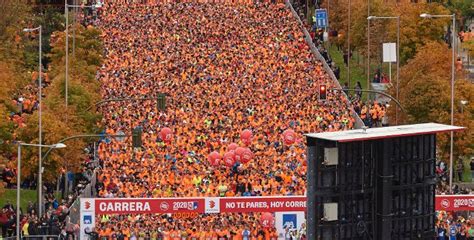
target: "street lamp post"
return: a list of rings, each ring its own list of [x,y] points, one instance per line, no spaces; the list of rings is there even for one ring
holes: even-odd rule
[[[450,115],[451,121],[451,125],[454,125],[454,92],[455,70],[455,35],[456,37],[455,30],[455,14],[449,15],[433,15],[425,13],[424,13],[420,15],[420,17],[425,18],[452,18],[452,43],[451,45],[452,51],[451,84],[451,117]],[[453,166],[453,133],[451,130],[450,135],[450,159],[449,179],[449,183],[450,191],[452,191]]]
[[[96,8],[100,6],[99,4],[86,6],[78,5],[72,5],[67,3],[68,0],[65,0],[64,4],[65,14],[65,19],[66,23],[65,30],[66,37],[65,48],[65,101],[66,109],[68,106],[68,77],[69,68],[68,63],[69,63],[68,59],[69,52],[68,54],[69,42],[69,38],[68,34],[69,30],[69,22],[68,17],[69,13],[69,8],[75,8],[73,9],[80,8]]]
[[[370,13],[370,0],[367,0],[367,39],[367,84],[366,89],[369,90],[370,90],[370,21],[369,17],[371,16]],[[367,97],[368,99],[370,98],[368,97]]]
[[[372,16],[368,15],[367,20],[368,25],[367,26],[367,62],[367,90],[370,90],[370,17]],[[368,4],[368,13],[370,8]]]
[[[19,142],[18,145],[17,169],[17,186],[16,207],[16,235],[17,240],[20,240],[20,192],[21,172],[21,147],[23,146],[27,146],[52,148],[65,148],[66,146],[65,144],[61,143],[59,143],[51,145],[33,144],[23,143]],[[39,205],[39,209],[41,208]]]
[[[383,19],[396,19],[397,21],[397,65],[396,80],[397,78],[396,87],[396,99],[399,99],[399,88],[400,60],[400,16],[370,16],[366,19],[368,19],[368,25],[370,25],[370,20]],[[370,48],[370,38],[368,38],[368,50],[367,48],[368,54],[368,63],[367,67],[368,71],[367,78],[367,83],[369,87],[370,83],[370,52],[369,54]],[[396,126],[397,124],[398,126],[398,108],[396,108],[395,113]],[[370,36],[370,33],[368,33],[368,36]]]
[[[349,0],[348,3],[348,20],[347,39],[347,75],[347,79],[349,87],[351,87],[350,70],[350,61],[351,57],[350,44],[350,37],[351,19],[351,0]]]
[[[65,0],[65,22],[66,20],[65,33],[66,36],[65,41],[65,84],[65,105],[67,109],[68,103],[68,74],[69,70],[68,61],[68,41],[69,43],[68,34],[68,28],[69,24],[68,15],[68,7],[67,0]]]
[[[39,127],[39,137],[38,135],[39,143],[37,144],[42,145],[42,27],[41,25],[36,28],[27,28],[23,29],[24,32],[28,32],[39,31],[39,45],[38,49],[39,53],[39,67],[38,99],[39,105],[38,103]],[[40,217],[42,214],[42,163],[41,158],[42,160],[42,155],[41,146],[39,146],[39,151],[38,178],[38,184],[37,188],[38,192],[38,211]]]

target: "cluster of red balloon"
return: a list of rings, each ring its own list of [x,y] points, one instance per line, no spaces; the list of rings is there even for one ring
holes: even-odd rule
[[[218,166],[222,159],[222,163],[229,167],[233,167],[237,163],[245,164],[253,159],[253,153],[249,147],[242,147],[235,143],[231,143],[227,148],[227,152],[225,153],[223,157],[216,151],[211,152],[208,156],[208,159],[212,166]],[[251,140],[253,135],[250,130],[247,129],[241,132],[241,141],[247,146],[251,144]]]
[[[240,163],[245,164],[252,160],[253,156],[253,152],[247,147],[241,147],[234,143],[231,143],[228,147],[223,159],[226,166],[230,167],[234,166],[235,163]]]
[[[216,151],[211,152],[208,156],[208,160],[212,166],[218,166],[221,162],[227,166],[230,167],[234,166],[236,162],[237,163],[245,164],[252,160],[254,156],[253,152],[251,150],[248,146],[251,144],[253,135],[252,130],[246,129],[241,132],[240,136],[242,144],[245,144],[245,148],[235,143],[231,143],[227,148],[227,152],[222,156]],[[296,142],[296,134],[293,130],[288,129],[283,132],[282,137],[283,141],[286,145],[291,145]]]

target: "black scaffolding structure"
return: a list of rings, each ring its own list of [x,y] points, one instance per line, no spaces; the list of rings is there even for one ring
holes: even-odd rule
[[[434,235],[436,139],[436,133],[463,130],[460,127],[431,123],[390,127],[311,134],[307,135],[308,154],[307,209],[308,239],[320,240],[333,239],[433,239]]]

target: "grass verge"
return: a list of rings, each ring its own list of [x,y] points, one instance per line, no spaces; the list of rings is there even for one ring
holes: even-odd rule
[[[20,189],[20,205],[23,210],[26,210],[29,201],[33,202],[34,204],[37,200],[37,191],[35,190],[26,190],[22,189],[21,191]],[[0,199],[0,207],[3,207],[8,201],[16,207],[16,189],[5,189],[5,193],[4,194]]]

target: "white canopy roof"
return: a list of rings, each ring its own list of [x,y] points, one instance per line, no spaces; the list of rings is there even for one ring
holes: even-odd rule
[[[424,124],[403,125],[377,128],[359,129],[344,131],[334,132],[312,133],[305,135],[308,137],[327,140],[341,142],[347,142],[368,140],[389,138],[418,135],[427,134],[446,132],[453,131],[459,131],[465,129],[464,127],[454,126],[435,123],[422,123]]]

